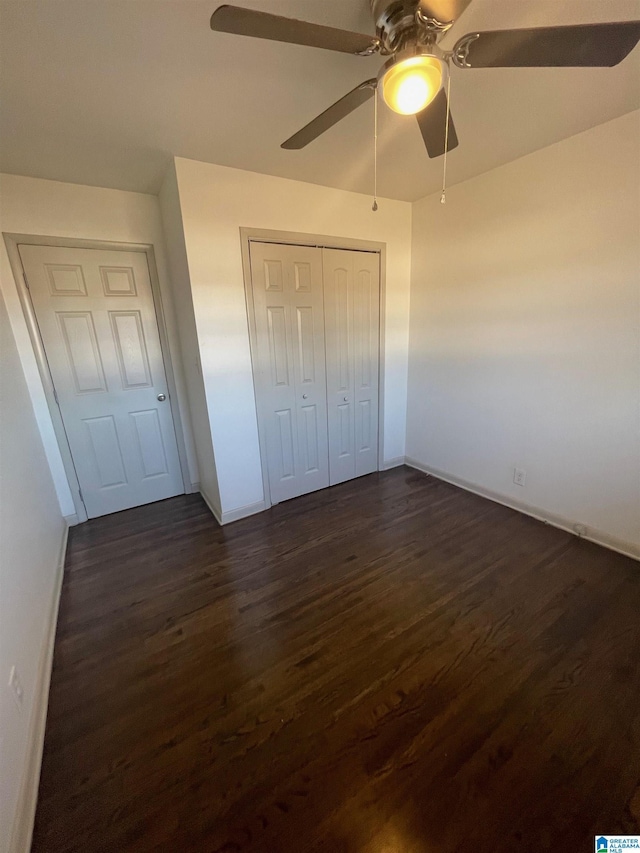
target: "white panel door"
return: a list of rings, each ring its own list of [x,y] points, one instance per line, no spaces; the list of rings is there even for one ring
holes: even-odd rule
[[[19,249],[87,513],[92,518],[180,494],[184,490],[146,257],[143,253],[26,245],[20,245]]]
[[[258,387],[259,409],[265,433],[271,502],[275,503],[329,486],[322,266],[321,250],[316,248],[252,242],[250,246],[251,269],[256,328],[257,362],[254,366]]]
[[[327,366],[327,390],[330,478],[331,485],[369,473],[377,470],[378,426],[379,290],[379,254],[369,252],[323,249],[323,264]]]

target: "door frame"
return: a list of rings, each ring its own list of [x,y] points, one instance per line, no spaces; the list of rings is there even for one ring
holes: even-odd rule
[[[179,409],[177,389],[171,356],[165,316],[153,244],[121,242],[12,233],[3,233],[4,240],[37,365],[66,475],[76,511],[76,518],[67,519],[70,524],[88,521],[88,514],[81,496],[80,487],[60,408],[55,396],[54,386],[21,258],[18,247],[22,244],[68,248],[134,252],[145,254],[150,278],[152,296],[169,394],[169,400],[177,447],[182,480],[186,494],[192,491],[188,466],[184,432]]]
[[[261,463],[265,509],[272,506],[267,457],[263,396],[257,377],[258,354],[257,345],[257,334],[250,259],[250,242],[285,244],[317,248],[338,249],[378,253],[380,268],[378,350],[378,437],[377,470],[384,470],[384,388],[385,378],[383,369],[386,316],[386,243],[352,238],[245,227],[240,227],[242,262],[253,380]]]

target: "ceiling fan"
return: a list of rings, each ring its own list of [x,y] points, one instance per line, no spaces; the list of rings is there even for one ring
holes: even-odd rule
[[[450,52],[441,49],[437,43],[466,9],[471,0],[369,0],[376,28],[376,37],[229,5],[221,5],[211,16],[211,28],[216,31],[315,47],[363,56],[377,53],[387,58],[377,77],[364,82],[345,95],[282,144],[284,149],[301,149],[373,96],[379,85],[385,102],[392,110],[405,115],[415,114],[429,157],[437,157],[457,146],[458,141],[443,84],[451,61],[459,69],[507,67],[615,66],[625,58],[640,39],[640,21],[474,32],[462,36]]]

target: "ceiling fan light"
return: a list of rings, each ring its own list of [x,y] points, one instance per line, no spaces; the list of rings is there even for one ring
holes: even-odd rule
[[[421,111],[434,99],[442,84],[443,74],[443,64],[437,57],[430,55],[414,55],[391,64],[384,73],[382,79],[382,90],[384,101],[391,109],[400,114],[409,115],[415,114]]]

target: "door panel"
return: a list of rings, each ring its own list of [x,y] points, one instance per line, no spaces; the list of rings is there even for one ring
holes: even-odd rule
[[[265,290],[273,292],[283,292],[284,288],[283,280],[283,262],[278,259],[265,259],[263,262],[263,270]]]
[[[303,469],[305,475],[316,473],[319,469],[319,437],[317,411],[317,406],[301,406],[302,422],[302,433],[301,438]]]
[[[287,335],[285,306],[267,306],[267,317],[269,336],[270,360],[273,386],[289,386],[290,382],[289,357]]]
[[[146,256],[136,252],[21,245],[19,249],[80,486],[89,518],[173,496],[184,492]],[[157,400],[159,394],[166,398],[162,403]]]
[[[101,489],[128,484],[114,417],[110,415],[100,417],[83,419],[88,434],[91,453],[88,461],[93,464],[97,472],[97,481]]]
[[[122,387],[127,390],[151,386],[152,382],[146,345],[143,332],[141,316],[139,311],[118,312],[109,311],[109,315],[114,343],[119,365]]]
[[[350,465],[353,459],[353,448],[352,443],[353,433],[352,408],[350,403],[343,403],[338,405],[338,420],[339,424],[338,435],[339,436],[338,455],[338,460],[344,460]],[[349,474],[354,477],[350,466]]]
[[[359,270],[356,282],[355,304],[356,314],[354,332],[356,349],[361,387],[370,387],[372,383],[372,372],[377,356],[376,346],[377,334],[377,324],[372,322],[372,311],[373,285],[371,274],[369,270]],[[372,340],[372,330],[375,326],[376,330],[376,339]],[[376,291],[375,300],[377,301],[378,295]]]
[[[100,265],[100,272],[104,295],[121,297],[124,296],[138,296],[133,267],[110,267]]]
[[[359,403],[357,430],[356,430],[359,441],[356,448],[357,452],[360,453],[370,450],[372,445],[372,436],[373,432],[372,425],[372,407],[371,400],[361,400]]]
[[[300,368],[300,379],[302,384],[310,384],[314,383],[316,378],[315,369],[314,324],[313,309],[309,306],[297,307],[297,330],[299,354],[298,353]]]
[[[361,476],[378,470],[379,359],[379,332],[380,276],[379,255],[365,252],[354,252],[354,339],[354,397],[358,412],[355,422],[355,476]]]
[[[250,249],[253,297],[255,311],[257,362],[255,368],[261,419],[264,423],[271,499],[275,503],[327,486],[329,482],[328,464],[322,264],[321,250],[315,248],[251,242]]]
[[[105,377],[98,347],[93,319],[90,312],[56,312],[69,365],[77,394],[102,392],[107,390]]]
[[[379,256],[375,253],[341,250],[323,249],[323,268],[327,364],[327,383],[330,481],[332,485],[377,470],[379,311]]]
[[[275,471],[277,483],[295,478],[296,470],[296,458],[294,436],[293,418],[291,409],[275,411],[277,427],[277,436],[275,460]]]
[[[305,292],[310,293],[312,288],[312,270],[310,262],[294,262],[293,266],[294,272],[294,282],[296,292]]]
[[[162,436],[162,432],[157,409],[151,409],[143,411],[131,412],[129,416],[133,423],[136,440],[136,446],[139,456],[139,463],[143,478],[157,477],[168,473],[169,467]]]
[[[87,292],[81,265],[43,264],[49,285],[49,293],[53,296],[75,296],[79,295],[86,296]]]
[[[350,282],[351,274],[350,265],[348,256],[342,260],[346,260],[347,267],[339,266],[334,267],[331,273],[334,290],[333,297],[329,296],[333,303],[333,322],[337,346],[336,360],[338,384],[336,391],[346,393],[351,392],[351,336],[350,331],[352,307],[352,298]]]

